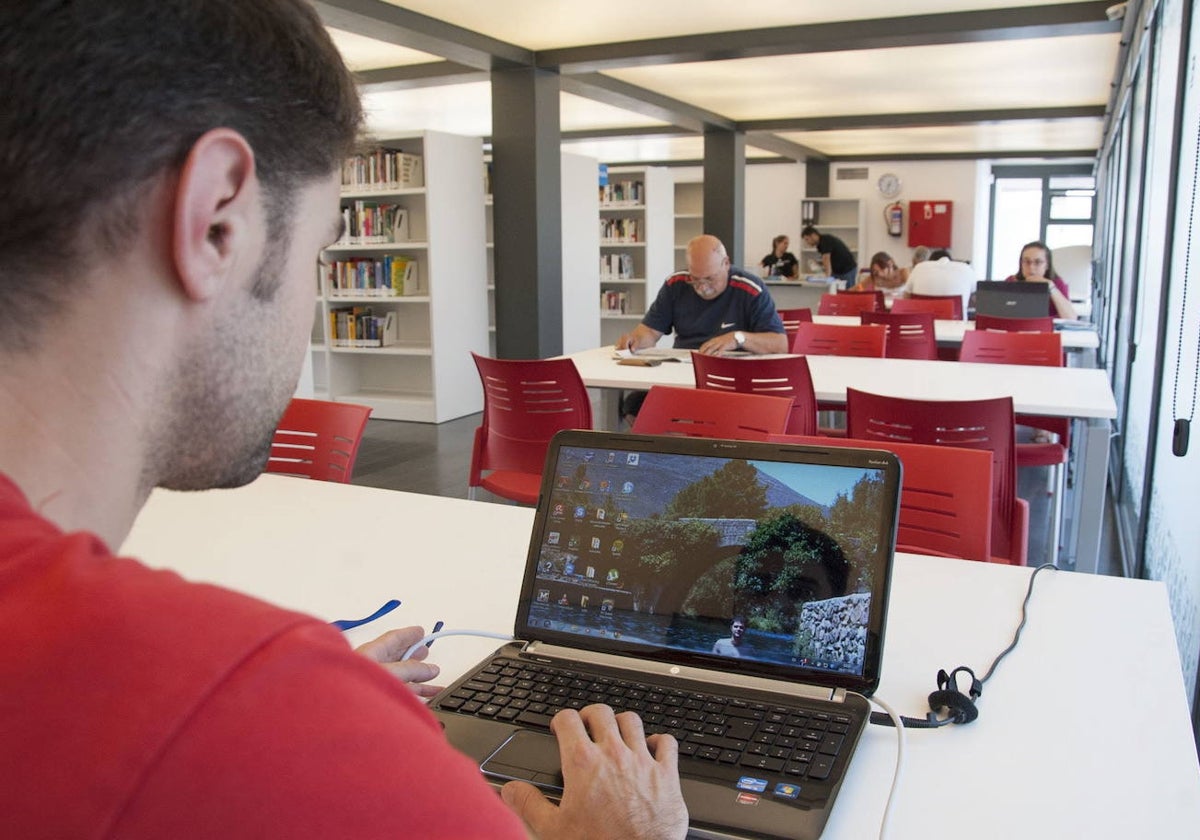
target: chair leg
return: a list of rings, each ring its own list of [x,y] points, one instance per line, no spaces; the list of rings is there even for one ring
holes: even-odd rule
[[[1053,485],[1052,510],[1052,519],[1050,531],[1050,542],[1048,548],[1048,562],[1058,564],[1061,533],[1061,524],[1063,509],[1064,484],[1063,479],[1065,472],[1064,465],[1060,463],[1054,465],[1051,469],[1051,481]]]
[[[467,498],[469,500],[476,500],[476,487],[468,485]]]

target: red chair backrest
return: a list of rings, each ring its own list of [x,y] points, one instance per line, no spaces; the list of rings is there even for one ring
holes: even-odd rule
[[[1000,316],[981,315],[975,317],[975,329],[1012,332],[1053,332],[1055,320],[1051,317],[1015,318]]]
[[[894,312],[863,312],[860,316],[862,324],[879,324],[887,327],[886,356],[890,358],[899,358],[933,360],[938,358],[936,339],[934,328],[934,314],[927,312],[898,313]]]
[[[881,449],[895,453],[901,460],[903,472],[896,550],[982,561],[993,561],[991,552],[992,460],[989,452],[955,447],[935,446],[887,441],[815,436],[784,435],[770,437],[773,442],[794,443],[820,447],[841,447]]]
[[[961,306],[961,299],[958,295],[951,297],[925,298],[897,298],[893,300],[890,311],[895,314],[904,314],[918,312],[927,312],[933,314],[934,318],[940,320],[961,320]]]
[[[479,470],[507,470],[538,474],[542,472],[549,441],[561,429],[592,429],[591,403],[575,364],[568,359],[524,360],[501,360],[472,353],[484,390],[483,420],[477,435],[482,444],[477,463],[472,464],[472,478],[476,477]]]
[[[912,293],[907,300],[926,303],[933,302],[941,306],[938,302],[945,301],[949,302],[951,315],[947,317],[957,320],[964,319],[962,295],[925,295]],[[895,310],[895,304],[900,301],[896,299],[893,303],[893,310]],[[938,313],[937,318],[943,318],[943,315]]]
[[[818,315],[833,315],[856,316],[863,311],[874,311],[876,307],[876,298],[875,293],[842,293],[838,294],[825,294],[821,296],[818,308]]]
[[[778,309],[777,311],[784,325],[785,332],[789,339],[789,343],[800,323],[806,322],[811,324],[813,317],[811,308],[806,308]]]
[[[632,426],[632,431],[638,434],[669,435],[747,440],[765,440],[770,434],[783,434],[787,428],[792,408],[793,398],[705,389],[652,386]]]
[[[792,341],[791,352],[803,355],[833,355],[884,358],[887,341],[887,328],[880,325],[837,325],[809,323],[800,325]]]
[[[807,360],[802,356],[779,357],[771,358],[710,356],[694,353],[692,359],[696,387],[740,393],[753,393],[793,398],[793,406],[786,430],[788,434],[811,435],[817,434],[816,399]]]
[[[365,426],[372,411],[370,407],[356,404],[294,398],[285,411],[273,436],[266,471],[340,483],[349,483]]]
[[[873,297],[874,301],[874,311],[886,311],[886,305],[884,292],[880,290],[848,289],[840,288],[835,293],[839,295],[868,295]],[[865,273],[868,277],[870,273],[869,269],[862,272],[860,272],[860,276]]]
[[[965,331],[959,361],[968,362],[1059,367],[1064,366],[1061,335],[1054,332],[1003,332],[977,329]],[[1046,430],[1058,435],[1064,446],[1069,443],[1071,418],[1018,415],[1015,421],[1019,424]]]
[[[1015,424],[1012,399],[1008,397],[960,401],[933,401],[884,396],[847,388],[847,421],[848,437],[883,442],[901,442],[991,450],[993,465],[993,494],[992,553],[1023,565],[1027,547],[1012,545],[1012,523],[1017,514]]]

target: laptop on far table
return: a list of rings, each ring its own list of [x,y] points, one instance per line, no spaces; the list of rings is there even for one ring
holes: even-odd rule
[[[974,301],[975,313],[991,316],[1022,318],[1046,317],[1049,312],[1049,285],[1044,283],[993,281],[981,281],[977,283]]]
[[[549,449],[514,626],[515,639],[437,696],[430,704],[453,745],[478,761],[489,782],[528,779],[553,797],[562,792],[557,743],[546,727],[558,709],[601,702],[640,714],[648,732],[669,732],[680,741],[680,772],[694,836],[710,838],[817,838],[823,830],[871,709],[866,699],[879,681],[900,489],[900,463],[890,452],[569,430],[554,437]]]

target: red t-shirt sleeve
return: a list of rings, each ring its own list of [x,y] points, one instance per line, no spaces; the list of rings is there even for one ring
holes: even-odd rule
[[[523,826],[483,781],[474,764],[448,746],[435,719],[410,691],[384,670],[352,653],[334,631],[314,623],[292,628],[251,653],[197,707],[149,768],[114,825],[113,836],[215,838],[320,837],[525,838]]]

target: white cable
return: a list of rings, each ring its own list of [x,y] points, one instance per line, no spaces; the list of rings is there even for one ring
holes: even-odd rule
[[[506,641],[511,641],[515,639],[511,635],[482,630],[463,629],[461,630],[443,630],[429,634],[411,646],[401,658],[401,662],[407,660],[421,647],[439,638],[447,636],[464,635],[491,638]]]
[[[869,699],[884,710],[892,720],[897,733],[897,755],[893,781],[881,823],[879,836],[881,840],[886,840],[890,827],[890,822],[893,812],[902,773],[906,742],[905,726],[901,717],[889,704],[876,694]]]

